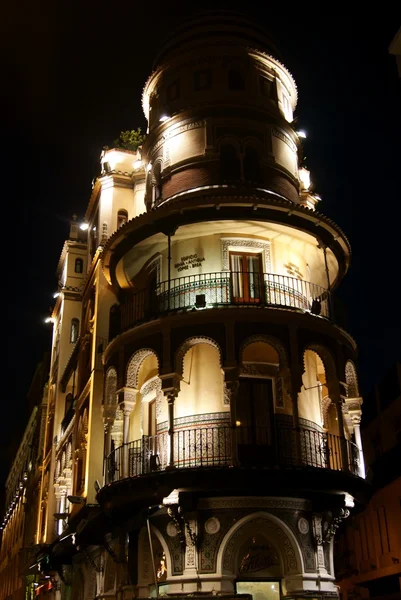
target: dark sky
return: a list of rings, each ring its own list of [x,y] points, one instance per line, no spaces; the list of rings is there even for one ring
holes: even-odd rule
[[[11,458],[28,418],[26,395],[37,363],[50,343],[50,328],[44,324],[56,285],[55,271],[73,212],[84,216],[93,177],[97,176],[101,146],[111,143],[122,129],[146,127],[141,108],[141,94],[161,39],[186,15],[196,12],[198,6],[187,2],[95,2],[24,2],[8,2],[1,15],[0,32],[2,143],[1,147],[3,224],[3,319],[6,329],[3,405],[3,429],[1,449],[0,476],[4,481]],[[359,368],[362,389],[366,391],[400,355],[401,325],[400,279],[401,267],[401,183],[401,86],[394,57],[388,54],[389,44],[401,24],[401,10],[396,13],[396,2],[375,4],[375,12],[357,11],[353,3],[315,3],[221,2],[202,2],[203,8],[236,8],[255,18],[273,34],[287,65],[298,84],[299,100],[297,111],[299,126],[308,131],[305,152],[316,190],[324,198],[319,208],[341,226],[351,241],[353,252],[351,268],[337,295],[349,306],[349,329],[359,345]]]

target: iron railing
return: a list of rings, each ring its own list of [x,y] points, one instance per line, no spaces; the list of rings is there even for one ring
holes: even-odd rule
[[[184,428],[176,430],[171,436],[165,431],[153,436],[144,436],[140,439],[124,444],[112,451],[106,459],[106,483],[112,483],[126,477],[135,477],[157,471],[165,470],[168,465],[178,468],[221,467],[233,465],[232,453],[234,441],[239,466],[246,467],[254,466],[273,467],[310,467],[335,471],[346,471],[359,476],[360,468],[360,451],[356,445],[341,437],[320,431],[304,428],[281,428],[275,431],[263,426],[247,427],[241,426],[233,428],[227,424],[215,427]]]
[[[223,271],[224,272],[204,273],[193,275],[187,275],[159,283],[153,288],[134,292],[120,306],[121,322],[121,331],[125,331],[139,323],[167,312],[225,306],[252,306],[269,307],[273,306],[305,311],[328,318],[331,318],[330,292],[321,286],[289,276],[267,273],[263,273]]]

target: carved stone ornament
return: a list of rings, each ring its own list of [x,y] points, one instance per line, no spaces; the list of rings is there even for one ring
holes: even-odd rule
[[[305,535],[306,534],[309,532],[309,524],[307,520],[305,518],[301,517],[298,521],[298,529],[300,532],[300,533]]]
[[[173,521],[171,521],[167,524],[166,531],[168,536],[171,537],[175,537],[178,535],[178,531],[176,525]]]
[[[205,531],[209,534],[215,534],[219,532],[221,527],[221,524],[219,520],[215,517],[210,517],[205,523]]]

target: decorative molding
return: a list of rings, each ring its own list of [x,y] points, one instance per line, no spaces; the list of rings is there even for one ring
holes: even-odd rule
[[[345,366],[345,377],[347,389],[347,397],[352,398],[359,398],[359,389],[357,376],[356,369],[354,363],[350,360],[348,360]]]
[[[230,271],[229,260],[229,252],[231,248],[261,249],[264,258],[263,262],[266,274],[271,272],[271,258],[270,249],[271,243],[268,241],[246,238],[235,237],[237,238],[221,238],[222,248],[222,271]]]
[[[218,518],[214,517],[211,517],[206,521],[204,526],[205,528],[206,533],[210,534],[208,535],[213,535],[219,532],[221,527],[221,524]]]
[[[144,383],[140,389],[140,393],[142,397],[142,401],[143,400],[149,395],[153,392],[156,392],[156,396],[161,390],[162,384],[160,379],[158,375],[156,375]]]
[[[117,372],[114,367],[110,367],[107,371],[106,376],[105,389],[104,404],[113,406],[117,404]]]
[[[201,426],[209,426],[212,424],[221,425],[230,424],[230,411],[214,413],[208,413],[176,418],[174,420],[174,429],[184,428],[188,426],[198,425]]]
[[[309,531],[309,524],[307,520],[303,517],[301,517],[298,521],[297,525],[298,527],[299,532],[304,535],[306,535]]]
[[[240,369],[240,374],[252,377],[267,378],[271,379],[276,377],[278,368],[268,363],[246,362],[242,362]]]
[[[198,503],[198,509],[231,509],[256,508],[271,509],[275,508],[297,510],[310,510],[310,501],[304,499],[300,499],[284,497],[269,497],[265,498],[259,497],[236,497],[228,498],[219,497],[215,498],[201,498]]]
[[[248,337],[242,344],[240,350],[240,356],[242,357],[244,351],[247,346],[253,343],[262,342],[272,346],[277,353],[279,357],[279,368],[281,373],[284,370],[288,369],[288,362],[287,353],[283,345],[280,340],[273,336],[266,334],[259,334]]]
[[[283,132],[273,127],[272,132],[272,137],[276,137],[282,141],[288,146],[289,146],[292,151],[296,153],[297,149],[293,141]]]
[[[285,563],[285,569],[286,575],[298,573],[300,566],[298,562],[294,546],[288,535],[280,525],[272,521],[267,517],[260,516],[245,523],[235,531],[229,540],[226,546],[223,558],[223,568],[226,572],[237,573],[237,566],[235,563],[237,555],[238,543],[246,531],[250,528],[250,537],[256,530],[262,534],[266,533],[271,538],[275,541],[280,550],[281,555]]]
[[[149,356],[152,355],[156,356],[158,362],[158,357],[156,353],[153,349],[149,348],[145,348],[137,351],[132,355],[128,363],[126,374],[126,387],[138,388],[138,381],[139,371],[143,361]]]
[[[184,368],[184,360],[185,356],[189,349],[198,344],[202,343],[210,345],[218,350],[220,362],[220,366],[222,366],[222,352],[220,347],[216,341],[211,338],[204,336],[195,336],[187,339],[179,348],[176,353],[175,357],[176,373],[178,373],[182,376]]]
[[[285,408],[283,394],[283,378],[279,376],[278,375],[275,379],[275,404],[276,408]]]
[[[169,522],[166,527],[166,531],[168,536],[171,537],[176,537],[178,534],[178,532],[176,524],[175,525],[174,521],[169,521]]]

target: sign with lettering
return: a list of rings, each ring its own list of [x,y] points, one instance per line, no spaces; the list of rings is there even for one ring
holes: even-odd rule
[[[202,263],[205,259],[204,257],[200,257],[197,253],[192,254],[180,257],[180,261],[174,265],[178,272],[185,270],[190,270],[188,269],[194,268],[201,267]]]
[[[268,544],[258,544],[253,542],[248,550],[241,560],[240,564],[239,573],[246,574],[255,573],[269,568],[273,566],[279,565],[279,559],[272,546]]]

